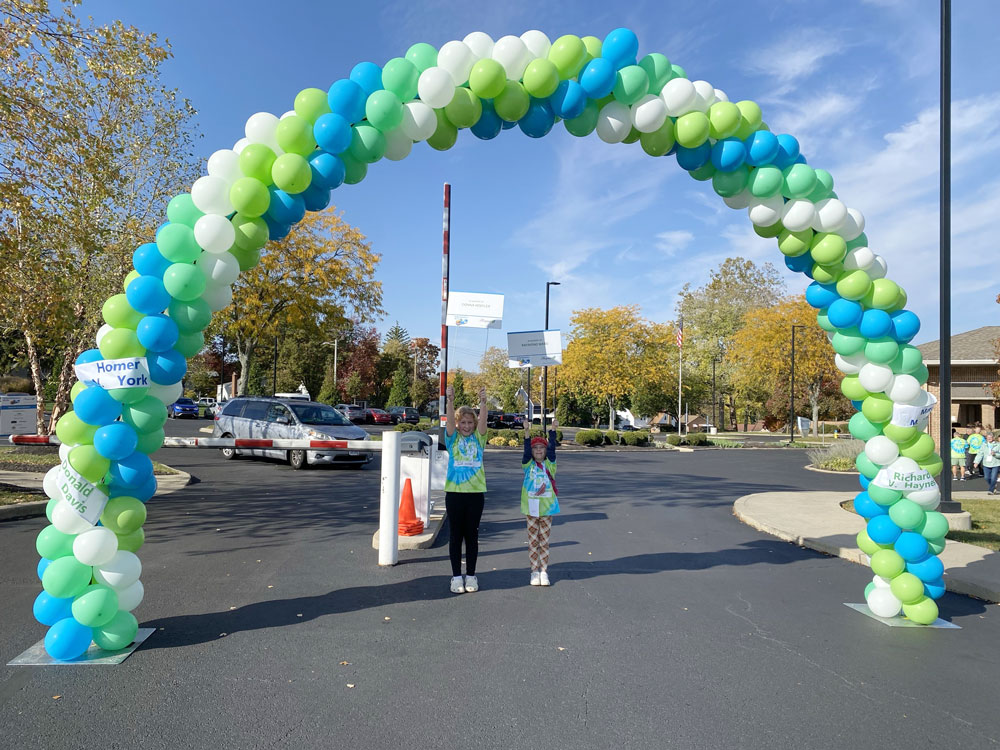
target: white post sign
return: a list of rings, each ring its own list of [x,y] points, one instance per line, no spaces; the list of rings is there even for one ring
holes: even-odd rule
[[[112,389],[150,387],[149,371],[146,358],[142,357],[94,361],[75,365],[75,372],[78,380],[89,386],[96,385],[108,390]]]
[[[930,414],[937,402],[937,398],[928,392],[924,392],[926,404],[919,405],[894,404],[891,420],[892,425],[904,427],[916,427],[921,430],[926,426]]]
[[[508,333],[508,366],[512,368],[553,366],[562,364],[562,354],[561,333],[559,329]]]
[[[473,328],[489,328],[500,329],[503,315],[504,296],[500,294],[472,293],[449,291],[446,324],[450,326]]]
[[[882,468],[871,482],[877,486],[900,491],[915,491],[929,489],[937,485],[934,478],[927,470],[921,469],[914,471],[891,471],[886,468]]]
[[[68,460],[64,460],[60,466],[60,470],[57,476],[59,490],[64,500],[85,520],[93,526],[97,523],[108,501],[108,497],[93,484],[79,474],[69,465]]]

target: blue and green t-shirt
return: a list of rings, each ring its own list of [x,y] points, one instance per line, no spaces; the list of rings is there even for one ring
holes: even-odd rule
[[[962,458],[965,454],[967,445],[967,441],[962,437],[956,437],[951,440],[950,446],[951,445],[952,458]]]
[[[449,458],[445,488],[445,492],[458,492],[477,493],[486,491],[486,482],[483,464],[483,459],[486,436],[475,430],[469,437],[462,436],[457,430],[454,434],[445,434],[445,445]]]
[[[984,436],[982,434],[974,433],[967,438],[968,448],[968,452],[974,455],[978,454],[983,445],[986,441]]]

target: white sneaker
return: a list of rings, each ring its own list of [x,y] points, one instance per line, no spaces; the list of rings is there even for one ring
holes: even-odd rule
[[[541,571],[539,574],[539,585],[544,586],[550,586],[550,580],[548,576],[546,571]]]
[[[540,572],[536,570],[532,570],[530,576],[530,586],[536,586],[540,585]]]
[[[467,590],[465,586],[463,581],[463,577],[460,575],[451,578],[450,589],[452,593],[458,594],[463,593]]]
[[[465,584],[464,588],[465,592],[470,593],[478,591],[479,589],[477,577],[473,575],[466,575],[465,578]]]

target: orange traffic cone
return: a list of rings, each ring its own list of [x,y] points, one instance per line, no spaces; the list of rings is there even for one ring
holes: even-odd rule
[[[402,493],[402,498],[399,517],[398,530],[399,534],[403,536],[411,536],[421,534],[424,528],[423,522],[416,515],[411,480],[410,478],[406,478]]]

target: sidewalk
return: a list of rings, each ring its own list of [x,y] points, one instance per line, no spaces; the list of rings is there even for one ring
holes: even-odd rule
[[[744,496],[734,503],[733,512],[740,521],[759,530],[790,542],[867,566],[869,557],[856,547],[856,534],[866,526],[863,518],[842,508],[840,503],[853,498],[855,493],[829,492],[769,492]],[[1000,554],[978,546],[947,540],[945,549],[940,556],[946,570],[944,578],[948,590],[993,602],[1000,602]]]

